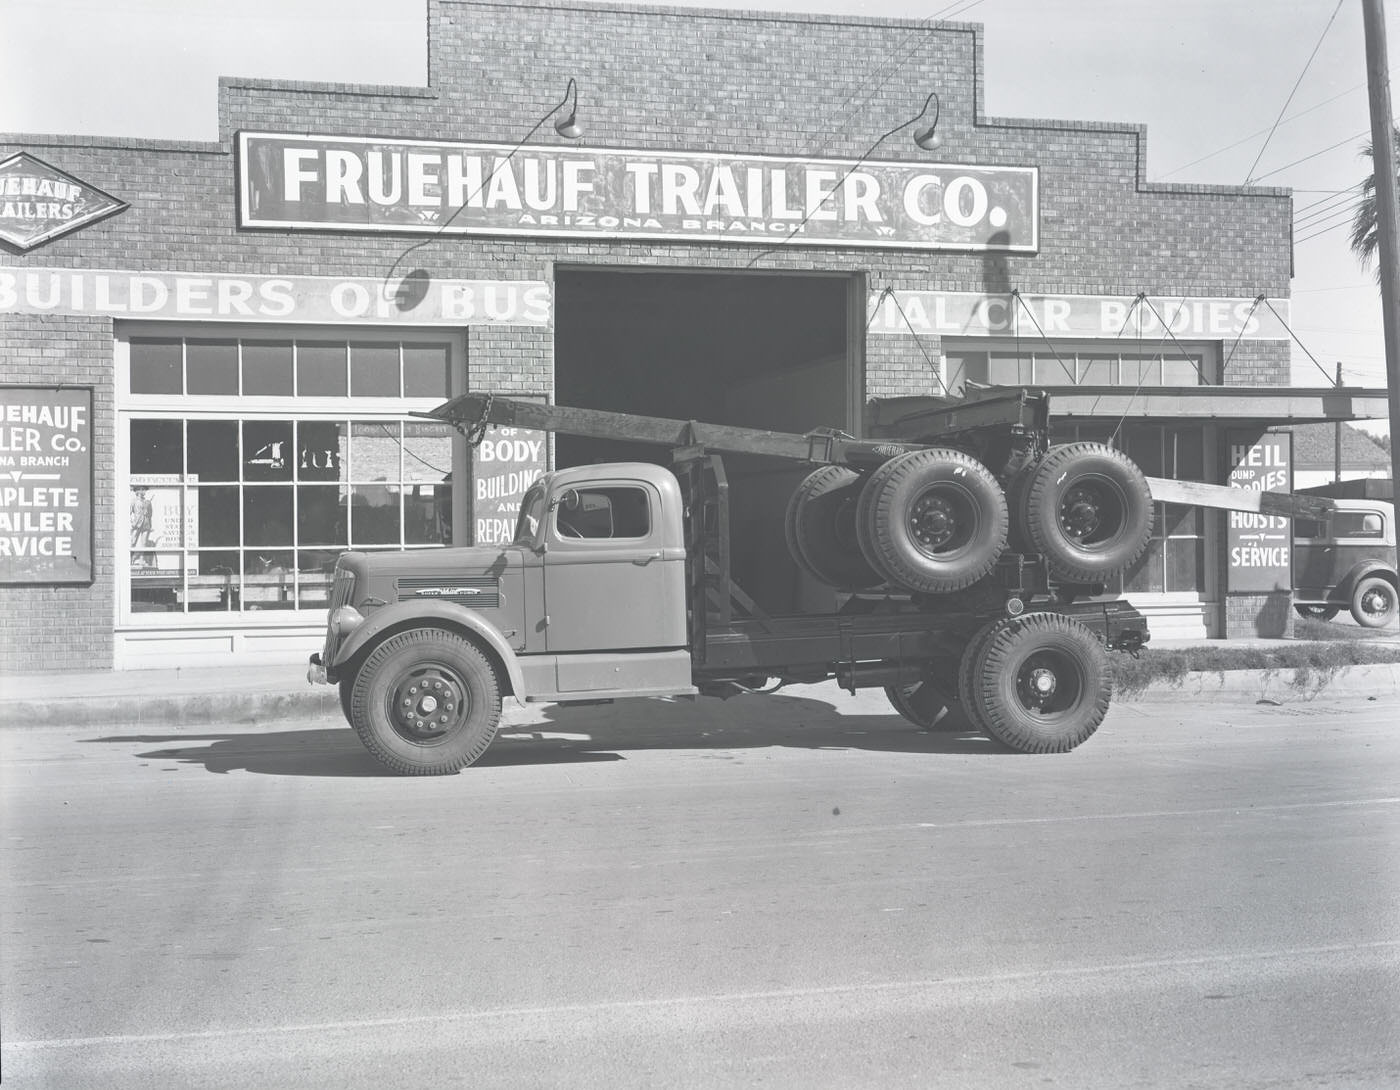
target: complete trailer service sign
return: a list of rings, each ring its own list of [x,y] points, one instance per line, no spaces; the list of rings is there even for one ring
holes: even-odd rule
[[[1038,173],[1036,168],[719,155],[641,150],[499,145],[240,132],[239,137],[239,226],[257,228],[650,239],[816,245],[1028,253],[1038,249]]]

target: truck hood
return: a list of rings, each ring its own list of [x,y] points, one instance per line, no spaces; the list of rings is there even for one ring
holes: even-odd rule
[[[389,604],[396,602],[438,600],[453,601],[477,609],[498,609],[502,600],[502,584],[513,571],[518,580],[524,546],[473,546],[377,553],[347,552],[340,559],[341,568],[355,575],[354,603]]]

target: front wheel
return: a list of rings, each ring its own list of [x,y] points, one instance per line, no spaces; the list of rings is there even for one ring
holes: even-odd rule
[[[351,723],[364,746],[388,769],[406,775],[439,775],[455,772],[479,759],[494,738],[501,714],[500,685],[494,668],[479,649],[463,637],[438,629],[411,629],[391,637],[373,651],[357,672],[351,695]]]
[[[1358,581],[1353,591],[1350,607],[1350,611],[1357,624],[1369,628],[1382,628],[1394,623],[1397,616],[1397,588],[1382,576],[1369,576]]]
[[[1111,696],[1111,680],[1105,647],[1094,633],[1078,622],[1056,613],[1031,613],[998,622],[975,647],[963,671],[968,685],[963,697],[976,724],[997,741],[1020,753],[1066,752],[1083,742],[1096,731],[1107,711]]]

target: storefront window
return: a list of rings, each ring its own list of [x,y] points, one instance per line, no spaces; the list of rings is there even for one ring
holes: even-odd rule
[[[395,403],[403,397],[444,400],[450,389],[453,343],[383,337],[342,341],[240,336],[130,338],[129,393],[142,399],[124,412],[128,441],[130,613],[200,614],[325,608],[335,560],[347,548],[396,549],[452,543],[452,430],[439,424],[407,419]],[[242,397],[285,398],[285,409],[242,412]],[[187,396],[207,398],[199,415],[190,415]],[[337,414],[326,399],[341,399],[346,411]],[[170,395],[168,410],[158,399]]]
[[[1107,348],[1102,344],[1032,344],[976,343],[948,338],[944,343],[948,387],[956,392],[968,381],[990,385],[1089,386],[1190,386],[1216,383],[1213,346],[1190,345],[1145,349],[1126,343]]]

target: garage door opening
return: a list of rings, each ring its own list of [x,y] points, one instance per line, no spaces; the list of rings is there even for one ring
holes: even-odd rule
[[[559,404],[802,433],[821,426],[854,430],[860,399],[859,341],[860,287],[857,277],[824,275],[788,276],[579,269],[561,269],[556,272],[555,397]],[[809,583],[787,555],[782,521],[788,498],[807,470],[779,460],[729,455],[724,462],[730,478],[734,576],[745,589],[769,612],[829,607],[831,591]],[[649,445],[583,439],[561,435],[556,438],[556,464],[561,467],[620,459],[669,463],[669,451]]]

